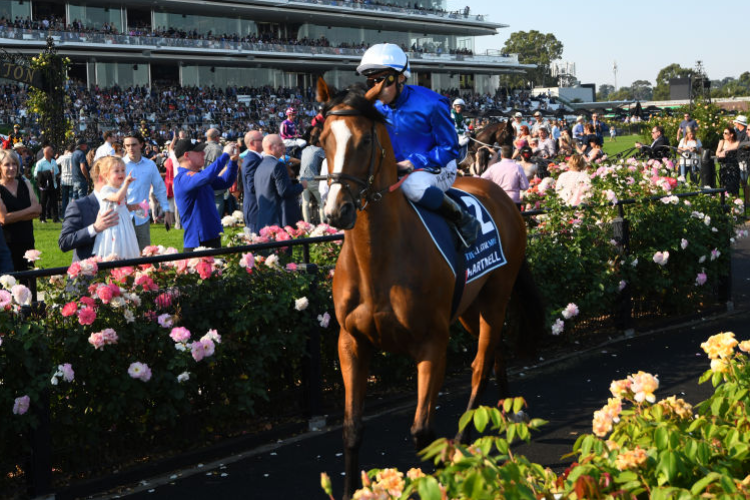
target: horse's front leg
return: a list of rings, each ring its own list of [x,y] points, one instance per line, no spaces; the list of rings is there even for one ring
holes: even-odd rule
[[[344,500],[350,499],[359,485],[360,477],[358,454],[362,440],[363,430],[362,419],[366,385],[373,348],[367,343],[359,342],[348,332],[342,328],[339,335],[338,346],[340,364],[345,390],[345,400],[343,434],[345,465]]]
[[[418,402],[414,421],[411,430],[414,443],[418,450],[423,449],[433,441],[435,437],[433,425],[434,413],[438,394],[443,382],[446,367],[447,331],[443,339],[431,338],[431,343],[423,348],[421,355],[417,357],[418,381]]]

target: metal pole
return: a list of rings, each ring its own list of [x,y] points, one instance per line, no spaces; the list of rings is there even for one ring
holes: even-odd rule
[[[309,430],[313,431],[322,429],[325,425],[326,419],[322,412],[322,381],[321,358],[321,341],[320,328],[315,319],[307,335],[306,356],[302,362],[304,394],[304,403],[303,407],[308,419]],[[298,270],[314,276],[310,286],[311,296],[317,289],[318,265],[305,263],[299,266]],[[317,312],[311,307],[308,312],[313,315]]]
[[[615,327],[624,332],[626,336],[632,336],[634,332],[634,327],[632,313],[632,296],[630,284],[626,283],[624,288],[619,293],[615,303]],[[618,217],[613,220],[613,238],[617,243],[618,252],[622,262],[629,253],[629,221],[625,219],[624,206],[618,202]]]

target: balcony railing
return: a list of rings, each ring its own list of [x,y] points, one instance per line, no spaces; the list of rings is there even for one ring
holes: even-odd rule
[[[167,48],[175,48],[246,53],[247,54],[258,53],[308,55],[306,56],[321,55],[359,58],[366,49],[360,48],[350,48],[256,42],[256,43],[225,40],[191,39],[153,36],[135,36],[92,32],[82,33],[77,32],[32,30],[4,27],[0,27],[0,39],[32,43],[44,43],[48,35],[54,38],[59,48],[70,47],[79,47],[83,45],[107,45],[113,48],[137,48],[141,50],[155,50]],[[518,64],[518,55],[476,55],[418,52],[408,52],[411,59],[429,62],[438,62],[492,63],[510,65]]]

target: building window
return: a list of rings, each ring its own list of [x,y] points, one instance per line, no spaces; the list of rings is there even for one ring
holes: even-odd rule
[[[0,0],[0,19],[3,18],[10,21],[14,21],[16,17],[26,18],[31,16],[31,1],[7,0]]]

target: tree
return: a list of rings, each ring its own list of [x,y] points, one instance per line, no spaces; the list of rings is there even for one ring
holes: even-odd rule
[[[653,90],[650,82],[645,80],[635,80],[631,85],[631,91],[633,99],[640,100],[651,100],[653,95]]]
[[[554,80],[550,74],[550,65],[552,61],[561,58],[563,50],[563,44],[551,33],[545,34],[535,30],[528,31],[513,32],[505,43],[503,51],[507,53],[517,53],[521,64],[535,64],[539,67],[534,70],[527,70],[528,80],[533,81],[536,86],[555,85]]]
[[[605,84],[599,85],[599,90],[596,97],[597,101],[605,101],[609,100],[609,97],[615,90],[613,85]]]
[[[633,100],[633,93],[630,87],[624,86],[609,95],[609,100],[612,101],[629,100]]]
[[[669,88],[669,80],[675,78],[682,78],[690,76],[693,74],[693,70],[689,68],[682,68],[679,64],[673,63],[661,69],[656,78],[656,86],[653,91],[653,100],[669,100],[670,95]]]

